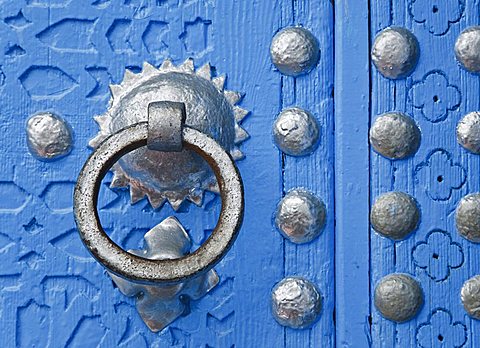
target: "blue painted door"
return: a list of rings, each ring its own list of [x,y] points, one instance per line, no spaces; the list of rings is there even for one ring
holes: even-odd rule
[[[478,156],[463,149],[456,141],[455,127],[465,113],[478,110],[478,76],[459,67],[452,48],[461,31],[479,22],[479,2],[472,0],[431,1],[405,0],[371,2],[352,0],[333,2],[325,0],[285,1],[155,0],[21,0],[1,2],[0,114],[3,136],[0,140],[0,346],[5,347],[448,347],[480,347],[480,323],[466,314],[459,295],[466,280],[480,273],[476,245],[460,236],[455,226],[455,208],[465,195],[479,191]],[[73,188],[80,169],[92,150],[87,144],[99,131],[93,117],[107,112],[110,96],[109,85],[121,83],[126,68],[138,74],[145,60],[158,67],[168,57],[177,65],[191,56],[197,69],[209,62],[215,67],[215,76],[227,75],[226,89],[243,93],[238,105],[251,113],[240,124],[251,136],[239,146],[246,158],[237,162],[245,185],[245,216],[242,230],[232,250],[215,268],[221,278],[218,286],[202,299],[192,304],[192,312],[159,333],[150,332],[137,314],[134,299],[123,296],[100,265],[91,258],[78,237],[72,213]],[[103,182],[98,206],[101,222],[112,239],[126,250],[141,247],[144,233],[167,217],[175,214],[199,247],[215,226],[221,203],[217,195],[207,192],[200,208],[187,202],[176,212],[168,203],[156,210],[144,199],[131,206],[129,191],[109,188],[111,173]],[[320,236],[309,244],[290,243],[276,230],[273,217],[280,199],[294,188],[305,188],[325,202],[327,222]],[[302,276],[315,283],[322,297],[322,310],[317,322],[310,328],[299,330],[282,327],[273,319],[270,303],[272,288],[286,276]],[[409,76],[396,80],[386,79],[370,61],[370,50],[379,31],[391,26],[405,27],[416,36],[420,50],[419,62]],[[284,75],[271,64],[270,49],[272,38],[281,28],[299,25],[309,29],[319,43],[320,57],[312,71],[297,77]],[[380,114],[392,111],[402,112],[412,118],[423,136],[417,152],[406,159],[392,161],[375,152],[367,135]],[[390,191],[402,191],[414,197],[422,214],[417,230],[397,243],[380,235],[370,226],[369,213],[379,196]],[[295,105],[309,111],[317,120],[320,131],[318,148],[309,155],[297,157],[284,154],[274,145],[271,128],[279,112]],[[381,279],[393,273],[409,274],[421,287],[425,303],[411,320],[399,324],[384,318],[375,306],[374,292]],[[48,112],[61,116],[73,129],[73,146],[70,154],[52,161],[40,161],[29,152],[25,135],[26,121],[33,115]]]

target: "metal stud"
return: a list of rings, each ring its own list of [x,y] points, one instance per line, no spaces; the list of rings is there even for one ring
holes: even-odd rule
[[[67,155],[72,150],[72,132],[70,126],[60,117],[48,112],[47,112],[34,115],[28,119],[26,128],[27,138],[27,144],[32,155],[41,160],[52,160]]]
[[[376,36],[371,53],[371,57],[374,64],[381,74],[385,77],[391,79],[402,79],[409,75],[415,68],[417,64],[419,56],[419,45],[415,36],[408,29],[397,27],[392,27],[383,30]]]
[[[312,153],[318,144],[319,134],[319,126],[314,116],[309,112],[303,109],[296,107],[283,110],[278,116],[273,125],[273,138],[276,145],[281,151],[288,155],[295,156],[303,156]]]
[[[474,73],[480,73],[480,26],[472,26],[465,30],[459,35],[455,44],[455,54],[457,59],[462,66],[468,71]]]
[[[285,238],[289,239],[292,243],[300,244],[307,243],[318,237],[322,232],[326,222],[326,209],[324,204],[321,200],[311,193],[303,189],[296,189],[289,192],[280,202],[277,207],[275,218],[275,223],[277,228]]]
[[[301,277],[287,277],[278,283],[272,291],[271,303],[272,313],[276,321],[281,325],[296,329],[303,329],[312,326],[319,317],[322,309],[322,298],[320,292],[313,283]]]
[[[466,196],[460,201],[456,209],[456,225],[457,229],[461,236],[470,241],[476,243],[480,243],[480,193],[474,193]]]
[[[461,290],[461,298],[465,311],[473,318],[480,320],[480,274],[471,278],[465,282]]]
[[[404,239],[417,228],[420,218],[420,212],[416,200],[411,196],[402,192],[390,192],[384,194],[377,199],[372,208],[370,215],[371,224],[377,233],[396,241]]]
[[[271,58],[273,63],[280,72],[286,75],[297,76],[308,72],[317,64],[319,57],[319,48],[317,40],[310,31],[301,27],[288,27],[280,31],[273,37],[270,49]]]
[[[398,112],[389,112],[378,117],[371,128],[369,135],[371,144],[376,152],[390,159],[401,159],[406,158],[416,153],[420,145],[421,139],[421,134],[419,128],[411,118],[405,114]]]
[[[383,278],[376,287],[375,292],[374,304],[377,309],[385,318],[398,323],[405,322],[415,317],[423,305],[424,301],[423,296],[423,292],[418,282],[409,275],[400,273],[398,274],[390,274]]]
[[[476,154],[480,154],[480,112],[471,112],[462,118],[459,122],[457,126],[457,137],[458,143],[468,150]]]

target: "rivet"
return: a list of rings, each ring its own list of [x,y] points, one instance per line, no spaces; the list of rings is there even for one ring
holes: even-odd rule
[[[480,112],[471,112],[465,116],[459,122],[457,126],[457,137],[458,143],[468,150],[476,154],[480,154]]]
[[[32,155],[41,160],[52,160],[66,155],[72,150],[72,132],[70,126],[60,117],[48,112],[47,112],[34,115],[28,119],[26,127],[27,139],[27,144]]]
[[[324,203],[317,197],[311,193],[303,189],[294,189],[287,194],[280,202],[277,207],[275,218],[275,223],[277,228],[283,236],[292,242],[298,244],[308,243],[319,236],[323,230],[326,220],[326,209]]]
[[[461,298],[465,311],[473,318],[480,320],[480,274],[471,278],[465,282],[461,290]]]
[[[461,236],[470,241],[476,243],[480,243],[480,193],[474,193],[468,195],[461,199],[456,209],[456,225],[457,229]]]
[[[415,36],[408,29],[397,27],[391,27],[383,30],[376,36],[371,53],[371,57],[374,64],[380,73],[385,77],[391,79],[401,79],[406,77],[413,71],[417,64],[419,56],[419,45]]]
[[[423,292],[418,282],[410,276],[406,274],[391,274],[381,279],[375,290],[374,304],[378,311],[387,319],[399,323],[407,321],[415,317],[423,305],[424,301],[423,296]]]
[[[371,128],[369,135],[371,144],[376,152],[390,159],[402,159],[413,155],[419,148],[421,140],[421,134],[419,128],[411,118],[405,114],[398,112],[389,112],[378,117]]]
[[[319,59],[319,46],[317,40],[310,31],[301,27],[289,27],[281,30],[273,37],[270,49],[271,58],[273,63],[279,71],[283,74],[291,76],[297,76],[309,72],[315,66]]]
[[[458,37],[455,46],[455,54],[457,59],[464,68],[468,71],[474,73],[480,73],[480,26],[472,26],[463,31]]]
[[[278,116],[273,125],[273,136],[276,146],[283,152],[288,155],[295,156],[301,156],[309,154],[314,151],[318,144],[319,134],[319,126],[314,116],[309,112],[303,109],[296,107],[283,110]]]
[[[373,205],[370,215],[371,224],[378,233],[393,240],[400,240],[404,239],[417,228],[420,218],[420,212],[416,200],[411,196],[402,192],[389,192],[380,196]]]
[[[303,329],[312,326],[319,317],[322,309],[322,298],[320,292],[313,283],[301,277],[287,277],[278,283],[272,291],[271,303],[273,316],[280,325],[296,329]]]

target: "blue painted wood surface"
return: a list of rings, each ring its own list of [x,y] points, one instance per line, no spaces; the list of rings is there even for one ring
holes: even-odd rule
[[[334,296],[333,237],[334,206],[333,195],[333,6],[327,1],[294,2],[290,1],[110,0],[30,0],[1,2],[0,45],[5,51],[0,57],[1,118],[0,205],[0,347],[11,347],[302,347],[333,346],[335,338],[333,319]],[[238,164],[245,183],[246,201],[245,223],[234,248],[216,268],[221,278],[220,285],[206,297],[193,305],[192,313],[158,334],[150,333],[136,313],[133,299],[122,296],[100,265],[90,257],[78,238],[72,215],[72,191],[77,174],[90,152],[86,142],[98,132],[92,117],[107,110],[109,96],[108,83],[120,83],[126,67],[138,72],[144,60],[158,65],[168,56],[178,63],[191,56],[198,67],[209,61],[219,74],[228,74],[227,88],[245,93],[241,106],[252,111],[243,124],[252,137],[241,146],[247,158]],[[329,213],[328,225],[319,240],[309,245],[296,247],[284,241],[272,225],[272,217],[277,203],[285,191],[297,185],[313,190],[326,202]],[[113,239],[125,249],[140,247],[144,232],[174,212],[168,205],[154,212],[145,200],[131,207],[127,191],[108,189],[109,175],[100,194],[99,210],[102,224]],[[320,321],[310,330],[296,331],[283,328],[274,321],[270,311],[270,290],[284,275],[304,275],[315,281],[322,292],[324,308]],[[272,37],[282,26],[302,23],[318,37],[322,52],[320,64],[311,74],[297,79],[282,76],[270,63],[269,46]],[[272,122],[281,109],[294,104],[311,110],[322,124],[322,145],[314,156],[297,160],[283,158],[271,141]],[[74,149],[68,157],[48,163],[39,162],[28,153],[25,136],[25,121],[31,114],[49,110],[66,119],[74,129]],[[189,231],[197,247],[214,227],[220,206],[219,198],[208,194],[203,208],[187,205],[176,216]]]
[[[479,0],[453,0],[432,5],[430,0],[357,1],[339,0],[334,6],[327,0],[284,1],[154,0],[29,0],[3,2],[0,11],[0,107],[0,196],[0,346],[5,347],[427,347],[442,347],[454,337],[462,347],[480,347],[480,322],[467,317],[458,296],[463,282],[480,271],[477,246],[459,237],[454,225],[454,208],[464,194],[480,191],[480,158],[463,150],[455,141],[455,125],[465,113],[480,109],[479,78],[459,68],[452,49],[457,35],[466,27],[479,24]],[[198,67],[209,61],[219,74],[228,74],[227,88],[246,94],[240,105],[252,112],[242,124],[252,137],[241,146],[247,158],[238,164],[245,183],[246,201],[245,222],[234,248],[216,268],[221,278],[220,286],[194,305],[191,313],[157,335],[149,332],[137,315],[133,300],[122,296],[102,269],[86,252],[77,235],[72,214],[72,191],[77,174],[91,150],[86,145],[98,130],[92,116],[105,112],[109,102],[108,83],[120,83],[126,66],[138,72],[144,60],[159,65],[168,56],[178,63],[191,56]],[[109,175],[100,195],[100,218],[110,236],[125,249],[139,247],[144,233],[164,218],[174,213],[188,230],[198,247],[215,225],[220,205],[218,197],[208,193],[202,207],[187,205],[177,214],[167,205],[155,212],[143,201],[131,207],[127,191],[108,189]],[[298,246],[285,241],[271,224],[277,202],[289,189],[300,186],[313,191],[326,203],[328,222],[318,241]],[[319,322],[309,330],[283,329],[272,318],[269,306],[270,289],[285,276],[302,275],[314,281],[322,292],[324,308]],[[394,82],[383,78],[369,61],[369,49],[377,32],[391,25],[406,27],[417,36],[421,49],[420,62],[410,78]],[[373,152],[368,143],[368,128],[380,113],[395,110],[411,114],[423,132],[420,151],[410,159],[392,162]],[[270,63],[269,46],[272,37],[281,27],[300,24],[312,31],[319,41],[321,52],[319,64],[311,73],[297,78],[282,76]],[[370,206],[379,195],[390,190],[406,191],[418,200],[423,216],[418,231],[403,242],[394,243],[371,231],[368,219]],[[393,272],[409,273],[421,283],[426,301],[418,317],[402,325],[383,319],[373,306],[372,294],[378,280]],[[296,158],[281,155],[272,143],[270,126],[281,109],[295,105],[310,110],[321,125],[321,146],[311,156]],[[59,161],[39,162],[28,153],[24,132],[26,118],[40,111],[51,111],[65,118],[73,127],[75,138],[73,153]],[[446,261],[443,270],[423,265],[412,252],[419,245],[427,245]],[[439,119],[419,107],[421,99],[438,96],[447,107]],[[452,245],[460,245],[464,262],[459,266],[448,263]],[[429,238],[435,230],[452,243],[439,246]],[[444,87],[430,84],[431,75],[444,77]],[[439,151],[448,153],[451,160],[433,163]],[[436,335],[425,336],[419,328],[430,327]],[[459,99],[444,92],[449,85]],[[424,92],[413,91],[413,86],[424,86]],[[465,335],[458,338],[458,327]],[[443,176],[441,188],[437,176]]]

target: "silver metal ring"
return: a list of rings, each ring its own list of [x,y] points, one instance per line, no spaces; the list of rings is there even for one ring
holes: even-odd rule
[[[238,234],[243,219],[244,205],[243,185],[240,175],[230,155],[212,138],[192,128],[184,126],[182,131],[184,147],[197,153],[211,166],[219,184],[222,201],[222,207],[218,222],[210,237],[193,253],[181,258],[172,260],[150,260],[128,253],[112,241],[102,228],[97,211],[98,195],[102,179],[113,164],[125,154],[147,144],[148,132],[148,122],[142,122],[123,129],[107,138],[91,155],[80,172],[74,193],[74,214],[79,233],[83,242],[95,259],[111,272],[126,279],[140,283],[179,283],[209,271],[219,262],[232,246]]]

